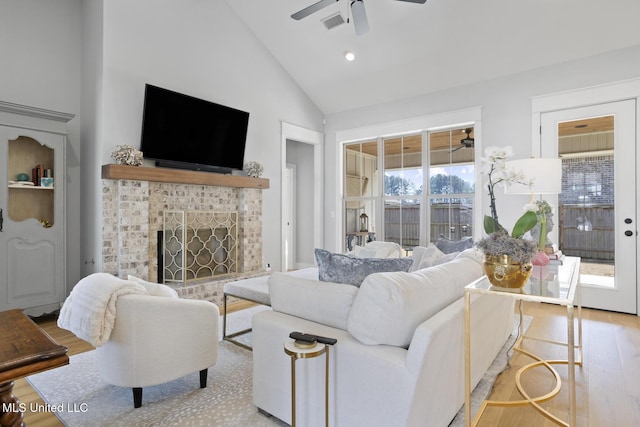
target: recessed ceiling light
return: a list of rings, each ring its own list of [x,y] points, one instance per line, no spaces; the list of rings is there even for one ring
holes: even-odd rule
[[[354,61],[355,59],[355,55],[353,52],[349,51],[345,51],[344,54],[345,59],[350,62]]]

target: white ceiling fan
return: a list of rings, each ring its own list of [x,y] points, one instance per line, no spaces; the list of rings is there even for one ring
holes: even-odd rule
[[[364,4],[364,0],[348,0],[350,3],[351,13],[353,17],[353,21],[356,35],[361,35],[365,34],[369,31],[369,27]],[[291,15],[292,19],[299,20],[308,16],[340,0],[321,0]],[[395,0],[410,3],[424,4],[427,0]]]

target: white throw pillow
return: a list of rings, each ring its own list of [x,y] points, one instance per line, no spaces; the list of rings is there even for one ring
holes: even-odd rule
[[[359,258],[398,258],[402,256],[402,247],[396,243],[383,241],[373,241],[366,244],[364,247],[360,246],[355,246],[353,251],[349,254]]]
[[[462,252],[451,252],[453,253],[443,254],[444,255],[438,258],[432,263],[428,266],[433,266],[443,264],[447,262],[449,262],[457,258],[461,253]]]
[[[170,287],[163,284],[155,283],[146,281],[140,278],[130,275],[129,274],[127,280],[135,282],[144,286],[148,293],[152,296],[159,296],[164,297],[179,298],[179,297],[176,291]]]
[[[476,261],[466,258],[459,258],[450,262],[411,273],[407,272],[375,273],[368,276],[361,285],[348,317],[348,330],[354,338],[365,344],[372,345],[390,345],[408,348],[417,326],[462,296],[464,287],[482,275],[482,268]]]
[[[475,261],[481,266],[483,266],[484,262],[484,256],[483,252],[474,247],[475,248],[470,248],[460,252],[457,258],[467,258]]]
[[[387,251],[385,250],[377,250],[372,248],[368,248],[355,245],[353,251],[349,253],[349,255],[358,258],[385,258]]]
[[[358,291],[357,287],[351,285],[328,282],[324,282],[296,277],[284,273],[274,272],[268,279],[271,306],[273,310],[344,330],[347,330],[347,318],[355,297]]]
[[[414,248],[413,252],[413,256],[414,262],[410,271],[415,271],[436,265],[438,260],[446,254],[441,251],[431,242],[428,247],[424,247],[418,246]]]

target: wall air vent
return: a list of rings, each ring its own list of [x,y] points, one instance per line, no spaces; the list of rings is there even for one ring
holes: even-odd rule
[[[322,20],[322,21],[326,28],[329,30],[345,23],[346,22],[344,18],[340,12],[338,12],[323,19]]]

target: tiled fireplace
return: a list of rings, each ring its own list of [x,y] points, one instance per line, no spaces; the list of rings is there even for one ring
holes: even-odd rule
[[[262,258],[262,189],[268,188],[268,180],[256,178],[212,174],[208,173],[115,165],[105,165],[102,172],[103,238],[103,271],[125,278],[129,274],[151,281],[158,281],[158,232],[163,228],[163,213],[168,210],[237,212],[237,274],[191,281],[184,283],[170,283],[181,297],[203,299],[222,305],[222,287],[226,282],[263,273]]]

